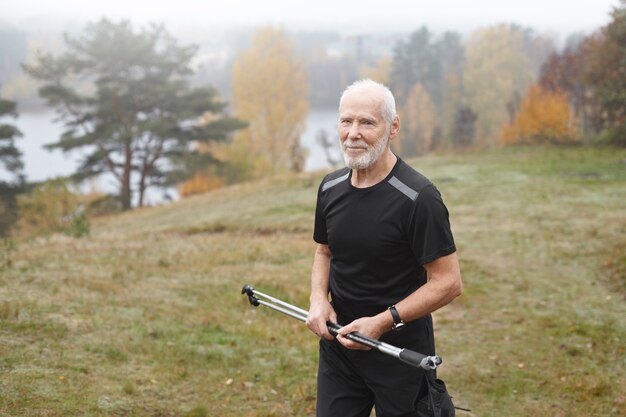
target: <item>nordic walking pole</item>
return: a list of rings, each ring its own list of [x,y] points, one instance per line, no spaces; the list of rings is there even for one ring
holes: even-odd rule
[[[404,362],[410,365],[427,370],[434,370],[443,362],[439,356],[429,356],[407,349],[397,347],[384,342],[367,337],[356,332],[346,335],[347,339],[357,342],[388,355],[395,357]],[[250,303],[256,307],[263,305],[304,322],[307,320],[308,312],[305,310],[263,293],[256,290],[250,285],[246,284],[242,289],[241,293],[247,295]],[[336,323],[327,322],[328,328],[332,335],[337,335],[342,326]]]

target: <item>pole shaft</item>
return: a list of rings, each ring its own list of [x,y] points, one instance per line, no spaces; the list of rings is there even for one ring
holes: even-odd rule
[[[408,364],[428,370],[436,369],[442,360],[437,356],[427,356],[407,349],[403,349],[365,336],[356,332],[344,336],[353,341],[364,345],[399,359]],[[256,290],[249,285],[243,287],[242,293],[248,295],[250,301],[254,306],[261,305],[268,307],[298,320],[306,322],[308,315],[308,311],[295,306]],[[327,322],[328,329],[333,335],[337,335],[342,326],[336,323]],[[256,296],[264,298],[268,301],[258,299]]]

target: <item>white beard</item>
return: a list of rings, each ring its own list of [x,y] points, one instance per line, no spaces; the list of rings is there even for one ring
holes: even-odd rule
[[[384,152],[389,143],[389,134],[385,132],[385,135],[378,140],[374,145],[368,145],[365,141],[361,140],[354,141],[348,140],[342,143],[341,147],[345,164],[349,168],[357,170],[361,170],[369,168],[377,162]],[[347,145],[354,146],[365,147],[367,148],[366,153],[360,156],[354,157],[347,154],[346,149]]]

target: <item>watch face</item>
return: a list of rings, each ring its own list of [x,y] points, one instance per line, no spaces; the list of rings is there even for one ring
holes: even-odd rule
[[[404,328],[405,324],[405,323],[401,321],[402,322],[396,323],[394,323],[393,330],[400,330]]]

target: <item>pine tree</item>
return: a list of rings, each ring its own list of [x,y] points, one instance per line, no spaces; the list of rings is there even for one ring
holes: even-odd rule
[[[111,174],[117,181],[122,209],[130,209],[134,197],[140,207],[144,204],[145,192],[150,187],[166,187],[193,176],[198,168],[214,161],[210,154],[198,155],[193,144],[198,141],[224,141],[233,130],[242,127],[242,123],[223,114],[226,104],[220,100],[215,89],[208,87],[190,88],[187,78],[191,74],[190,63],[197,50],[197,46],[181,46],[162,26],[153,25],[136,32],[128,21],[117,23],[104,19],[97,23],[88,25],[82,36],[75,38],[66,37],[67,52],[60,56],[41,55],[36,64],[24,67],[30,75],[44,83],[39,93],[59,114],[65,125],[65,131],[58,142],[50,144],[48,148],[71,152],[79,149],[86,154],[73,178],[79,181],[106,173]],[[205,124],[199,122],[201,116],[207,112],[219,115],[211,123]]]
[[[5,236],[16,220],[16,195],[24,181],[22,155],[20,151],[15,145],[15,139],[21,136],[21,132],[12,124],[0,122],[0,163],[11,177],[4,181],[0,180],[0,236]],[[8,100],[0,99],[0,119],[9,116],[17,117],[16,107],[16,103]]]

